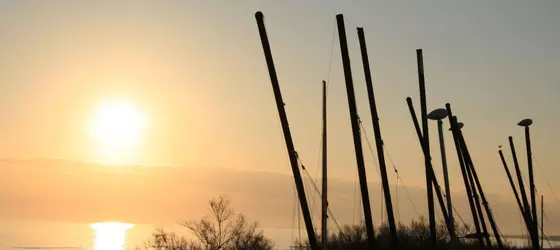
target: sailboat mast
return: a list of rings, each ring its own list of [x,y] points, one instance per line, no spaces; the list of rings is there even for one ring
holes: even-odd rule
[[[444,198],[439,185],[435,176],[431,162],[430,160],[427,164],[429,168],[427,173],[431,175],[432,181],[440,207],[441,211],[449,233],[451,238],[455,238],[456,237],[454,229],[450,227],[449,219],[449,214],[445,206]],[[422,134],[413,105],[411,97],[407,97],[406,100],[416,132],[417,136],[422,148],[423,153],[426,154],[426,149],[424,144],[422,143],[423,139]]]
[[[358,35],[360,46],[365,77],[371,115],[376,145],[378,159],[381,175],[387,215],[391,237],[391,248],[395,250],[399,249],[398,244],[397,232],[393,209],[387,172],[383,147],[383,142],[380,129],[379,120],[372,81],[371,73],[364,32],[363,28],[357,28]]]
[[[310,246],[312,250],[318,250],[316,237],[310,214],[310,213],[302,179],[298,164],[297,153],[295,150],[288,122],[283,100],[281,93],[274,63],[264,21],[264,16],[262,12],[258,11],[255,15],[266,61],[273,89],[279,115],[280,118],[285,141],[294,177],[294,179],[307,232]]]
[[[541,236],[541,249],[544,249],[544,196],[541,195]]]
[[[508,138],[512,154],[514,165],[516,172],[518,180],[519,187],[519,191],[521,194],[525,214],[529,223],[527,223],[527,229],[530,235],[533,249],[538,250],[539,243],[538,240],[538,236],[534,230],[535,229],[533,225],[535,223],[534,219],[531,215],[531,210],[526,193],[522,175],[519,165],[518,160],[516,153],[512,136],[509,136]]]
[[[534,179],[532,159],[531,146],[530,134],[529,125],[525,126],[524,125],[526,144],[526,148],[528,165],[529,179],[529,185],[531,204],[530,210],[532,214],[530,215],[533,219],[533,230],[535,234],[538,241],[538,232],[539,234],[538,225],[537,208],[536,199],[535,184]]]
[[[323,81],[323,85],[322,112],[322,205],[321,228],[321,238],[322,246],[323,250],[327,250],[327,244],[328,230],[327,226],[328,208],[328,201],[327,196],[328,192],[327,177],[327,109],[326,111],[327,105],[327,85],[326,81]]]
[[[353,83],[350,60],[345,29],[344,19],[342,14],[336,15],[342,61],[344,72],[349,110],[356,158],[357,164],[361,195],[366,229],[369,249],[375,249],[375,241],[374,228],[369,197],[369,193],[366,174],[361,138],[358,113],[357,110]]]
[[[488,201],[485,196],[473,162],[471,157],[464,137],[460,129],[459,132],[459,139],[462,146],[462,150],[467,164],[466,165],[470,170],[474,181],[475,182],[471,184],[478,189],[478,193],[482,202],[485,211],[499,249],[504,249],[500,234],[497,225],[495,221],[491,210]],[[481,215],[481,221],[484,229],[485,226],[484,219]],[[486,239],[489,241],[489,238]],[[491,244],[488,245],[491,247]]]
[[[447,102],[446,107],[447,111],[455,146],[458,158],[459,164],[463,179],[471,212],[472,217],[476,232],[479,245],[481,249],[484,249],[484,242],[481,236],[481,230],[476,208],[472,190],[475,187],[471,187],[468,176],[466,164],[464,160],[463,154],[460,143],[459,137],[459,133],[460,127],[458,126],[456,117],[452,114],[451,105]]]
[[[488,231],[486,224],[485,219],[480,203],[477,186],[475,186],[474,179],[468,160],[465,160],[465,165],[470,185],[472,189],[471,191],[472,193],[475,206],[481,228],[481,237],[484,238],[487,247],[491,249],[492,248],[492,244],[489,236]],[[466,154],[463,149],[462,151],[463,153],[463,157],[466,158]]]
[[[426,179],[427,197],[428,205],[429,221],[430,237],[431,247],[436,248],[437,244],[436,227],[436,223],[434,205],[433,189],[432,184],[433,178],[429,171],[433,171],[429,165],[431,160],[430,148],[429,139],[429,131],[427,117],[427,104],[425,86],[424,71],[423,58],[423,54],[421,49],[417,49],[417,59],[418,73],[420,93],[422,133],[423,139],[422,143],[425,149],[424,153],[425,159]]]
[[[524,221],[526,225],[530,224],[530,220],[527,218],[522,204],[516,187],[512,176],[510,171],[508,167],[502,150],[500,149],[498,152],[505,170],[511,186],[518,205],[520,211],[523,217]]]

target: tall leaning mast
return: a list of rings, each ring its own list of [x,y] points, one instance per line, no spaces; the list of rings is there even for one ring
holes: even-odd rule
[[[281,93],[276,71],[268,38],[264,22],[264,16],[262,12],[258,11],[255,15],[263,49],[272,85],[275,98],[284,136],[285,141],[290,161],[298,196],[299,198],[301,208],[303,215],[310,246],[312,250],[319,250],[313,225],[301,175],[298,164],[297,153],[295,150],[290,130],[282,96]]]

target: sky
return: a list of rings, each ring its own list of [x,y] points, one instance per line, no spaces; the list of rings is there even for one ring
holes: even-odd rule
[[[146,128],[138,136],[134,151],[126,161],[138,165],[166,165],[187,169],[222,168],[290,174],[290,167],[254,16],[255,11],[263,12],[296,149],[305,165],[315,174],[320,158],[321,80],[328,80],[329,175],[331,179],[354,183],[356,178],[356,168],[338,40],[335,27],[335,15],[344,13],[359,114],[369,141],[374,142],[355,27],[364,27],[366,36],[383,138],[391,159],[407,187],[422,189],[425,185],[423,158],[404,98],[411,96],[419,113],[419,99],[415,49],[423,49],[429,111],[450,102],[455,113],[465,125],[464,133],[486,192],[514,200],[497,152],[498,145],[507,145],[507,137],[513,135],[523,169],[526,165],[523,129],[515,125],[523,118],[533,118],[531,130],[533,152],[536,159],[536,185],[550,206],[560,205],[552,193],[560,194],[560,185],[555,180],[560,173],[555,160],[560,134],[554,131],[560,121],[558,105],[560,53],[556,46],[560,41],[560,18],[557,14],[560,1],[425,1],[419,2],[385,1],[91,1],[86,3],[70,1],[0,1],[0,157],[17,162],[44,157],[80,162],[105,162],[108,156],[99,155],[100,147],[87,131],[99,105],[107,100],[128,100],[145,116]],[[445,133],[452,191],[462,194],[464,189],[450,134]],[[368,177],[375,183],[379,180],[375,156],[364,141]],[[436,174],[441,175],[436,124],[431,122],[433,160]],[[287,184],[274,190],[291,196],[293,187]],[[390,170],[389,177],[394,184],[396,176]],[[511,167],[511,155],[507,149],[505,153]],[[241,176],[228,175],[233,181]],[[250,204],[261,204],[257,199]]]

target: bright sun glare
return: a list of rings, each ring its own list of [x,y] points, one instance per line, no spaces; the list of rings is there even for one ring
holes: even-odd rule
[[[94,230],[95,235],[94,244],[94,250],[121,250],[125,249],[126,239],[126,234],[127,230],[133,227],[133,225],[124,223],[112,222],[105,222],[101,223],[94,223],[89,226]]]
[[[138,154],[140,143],[145,133],[146,125],[146,118],[144,114],[133,105],[133,103],[127,100],[110,100],[102,103],[98,106],[90,123],[90,134],[96,143],[95,149],[96,153],[96,160],[106,163],[113,164],[118,164],[131,163],[128,161],[133,161]]]

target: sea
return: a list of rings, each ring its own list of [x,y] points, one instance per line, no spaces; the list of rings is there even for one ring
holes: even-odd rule
[[[144,249],[145,243],[150,240],[156,229],[160,228],[170,232],[174,232],[185,237],[192,237],[186,229],[180,225],[173,223],[157,225],[145,224],[137,224],[109,221],[89,223],[76,223],[49,221],[16,221],[4,220],[0,222],[0,250],[29,249],[69,250],[69,249],[92,250],[123,250]],[[276,249],[289,249],[290,242],[293,242],[294,238],[300,236],[294,230],[288,229],[281,229],[263,228],[264,233],[275,241]],[[303,231],[300,235],[304,236]]]
[[[0,250],[28,249],[59,250],[129,250],[144,249],[145,243],[150,240],[157,227],[187,237],[191,237],[188,231],[180,225],[173,223],[157,225],[145,224],[134,224],[110,221],[89,223],[75,223],[48,221],[15,221],[5,220],[0,222]],[[290,249],[290,243],[301,237],[305,237],[305,232],[302,230],[263,228],[264,234],[273,239],[275,243],[275,249]],[[524,246],[528,244],[528,240],[520,239],[508,239],[509,245]],[[551,242],[553,247],[560,247],[560,242]],[[545,249],[550,246],[545,241]]]

